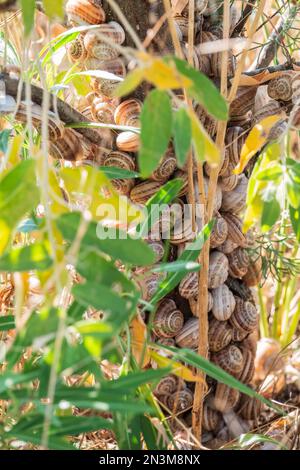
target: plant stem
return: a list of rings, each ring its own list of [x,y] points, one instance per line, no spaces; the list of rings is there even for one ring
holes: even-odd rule
[[[264,303],[262,288],[258,286],[258,296],[260,308],[260,332],[262,337],[269,337],[269,332],[268,317],[267,310]]]

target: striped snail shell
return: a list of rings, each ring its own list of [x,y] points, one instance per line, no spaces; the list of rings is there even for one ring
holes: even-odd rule
[[[169,338],[175,337],[181,330],[183,326],[184,322],[184,317],[181,311],[177,309],[174,309],[169,311],[168,307],[163,306],[159,306],[154,316],[153,323],[153,330],[156,335]]]
[[[229,192],[224,192],[222,200],[222,210],[229,212],[235,213],[239,213],[245,206],[246,202],[247,191],[248,185],[248,178],[242,174],[239,179],[239,181],[235,189]]]
[[[233,329],[233,333],[232,338],[233,342],[241,342],[247,337],[249,333],[243,330],[241,330]]]
[[[234,250],[234,251],[227,255],[229,263],[229,272],[230,276],[240,278],[242,278],[247,272],[249,264],[249,257],[248,252],[244,249],[240,247],[239,247]]]
[[[240,157],[242,148],[246,139],[245,131],[242,127],[234,126],[236,127],[231,127],[227,129],[225,140],[226,148],[225,152],[227,155],[227,160],[225,156],[224,164],[225,163],[227,164],[223,166],[220,172],[221,176],[231,176],[233,170],[239,162]]]
[[[259,122],[264,118],[278,114],[281,112],[281,107],[277,100],[269,100],[267,103],[255,110],[253,117],[253,124],[255,124]]]
[[[87,57],[87,52],[84,45],[84,40],[83,35],[79,35],[76,39],[70,42],[67,46],[67,53],[68,57],[71,62],[75,63],[79,61],[84,61]]]
[[[249,301],[245,301],[238,297],[235,297],[236,303],[235,309],[231,316],[229,320],[230,323],[234,328],[249,332],[253,331],[257,327],[258,313],[255,306]]]
[[[217,251],[213,251],[210,255],[209,265],[208,280],[208,287],[211,289],[216,288],[220,286],[224,283],[228,276],[228,269],[229,269],[227,257],[222,253]]]
[[[114,116],[114,120],[117,125],[123,126],[127,126],[138,127],[139,123],[140,115],[142,107],[142,103],[138,100],[134,99],[129,99],[119,104],[115,111]]]
[[[115,100],[103,99],[100,97],[95,97],[91,105],[91,113],[93,120],[103,123],[110,124],[114,122],[114,109],[115,111],[117,104],[118,106],[118,100]]]
[[[193,315],[197,316],[197,298],[195,297],[193,298],[189,298],[189,304],[191,311]],[[208,312],[212,310],[213,304],[213,297],[210,291],[208,291],[208,303],[207,310]]]
[[[144,241],[148,244],[155,254],[155,260],[154,262],[155,264],[162,260],[163,256],[164,258],[165,250],[164,245],[162,241],[158,240],[153,240],[149,239]]]
[[[187,194],[188,190],[188,177],[187,173],[182,170],[176,170],[176,171],[174,174],[174,178],[179,179],[181,179],[183,183],[182,187],[178,195],[178,197],[181,197]]]
[[[249,349],[243,348],[242,349],[243,356],[244,360],[244,363],[243,368],[238,378],[243,383],[247,384],[251,383],[252,380],[254,375],[255,370],[254,361],[254,357],[252,353]]]
[[[187,17],[186,16],[176,15],[174,16],[174,20],[177,32],[179,33],[179,37],[182,39],[187,39],[188,37],[188,32],[189,22]]]
[[[232,329],[230,325],[226,322],[222,321],[222,323],[214,318],[212,318],[209,323],[208,337],[209,347],[209,351],[216,352],[220,351],[230,344],[232,337]]]
[[[190,389],[186,388],[183,390],[181,390],[170,395],[167,402],[168,406],[168,407],[172,413],[181,413],[190,409],[193,405],[194,396],[192,391]]]
[[[71,24],[78,25],[94,25],[104,23],[106,18],[104,10],[101,6],[100,2],[93,0],[68,0],[65,7],[68,18]]]
[[[119,150],[127,152],[134,152],[132,153],[138,152],[138,151],[140,147],[140,139],[138,134],[134,132],[129,131],[125,131],[120,133],[117,137],[116,141],[116,145]]]
[[[123,60],[119,58],[115,58],[117,59],[100,61],[97,59],[96,67],[90,67],[95,68],[100,71],[104,71],[115,75],[121,78],[124,78],[126,74],[126,70],[125,65]],[[110,98],[113,98],[114,91],[120,82],[118,80],[110,79],[97,78],[93,77],[91,81],[91,85],[94,92],[98,94],[102,94]],[[85,64],[87,66],[87,60]]]
[[[225,321],[229,319],[235,308],[236,303],[234,296],[226,284],[222,284],[222,285],[216,288],[217,289],[212,289],[212,293],[213,303],[212,312],[215,318],[220,321]]]
[[[74,131],[70,129],[65,129],[63,137],[60,138],[54,141],[50,141],[49,154],[55,159],[62,159],[72,161],[80,160],[83,155],[83,151],[82,146],[80,140]]]
[[[211,408],[205,403],[204,402],[202,420],[202,424],[203,428],[207,431],[216,431],[220,426],[222,422],[222,415],[217,411]]]
[[[235,295],[241,298],[242,300],[247,301],[254,303],[253,298],[253,296],[250,288],[245,285],[245,283],[240,280],[236,278],[233,278],[229,275],[226,281],[226,284],[234,294]]]
[[[250,111],[254,108],[256,93],[257,93],[257,86],[252,86],[250,87],[239,87],[237,93],[236,98],[232,102],[230,106],[230,118],[238,116],[244,116]]]
[[[160,380],[158,384],[156,386],[154,390],[154,394],[159,396],[163,396],[170,395],[176,391],[178,387],[179,383],[179,378],[174,375],[168,375]]]
[[[221,253],[228,254],[232,252],[232,251],[238,247],[238,244],[234,242],[229,238],[227,237],[223,244],[218,247],[218,251],[223,252]]]
[[[102,165],[106,167],[111,167],[118,168],[130,171],[135,171],[136,167],[135,159],[129,155],[125,153],[117,151],[114,151],[103,157]],[[130,192],[134,185],[134,179],[130,178],[127,179],[123,178],[119,178],[117,179],[112,179],[111,181],[113,185],[120,193],[128,196]]]
[[[199,275],[198,272],[190,272],[182,279],[179,285],[179,292],[182,297],[188,299],[196,297],[198,293],[198,279]]]
[[[177,160],[175,155],[174,154],[173,150],[169,150],[166,154],[162,159],[159,165],[156,169],[151,176],[151,177],[154,181],[163,182],[167,181],[171,176],[174,172],[177,166]]]
[[[258,418],[261,414],[264,408],[264,407],[263,403],[259,400],[257,399],[243,394],[241,398],[241,399],[238,412],[241,417],[247,420],[257,420]]]
[[[193,59],[193,67],[198,70],[200,69],[200,65],[198,55],[197,49],[194,46],[192,55]],[[183,48],[182,46],[182,51],[186,60],[187,62],[189,58],[189,49],[187,44],[184,44]]]
[[[212,137],[214,137],[217,131],[217,121],[207,113],[205,109],[199,104],[197,104],[195,108],[195,113],[196,111],[197,116],[205,128],[208,134]],[[201,56],[204,57],[208,57],[206,56]]]
[[[92,30],[87,32],[84,38],[84,45],[89,57],[93,57],[97,58],[101,60],[109,60],[114,59],[119,56],[119,51],[114,47],[106,42],[103,41],[103,36],[110,40],[116,44],[122,44],[125,40],[125,33],[121,25],[115,22],[110,23],[106,24],[101,24],[97,30]]]
[[[243,355],[241,351],[237,346],[233,345],[229,345],[220,351],[212,354],[211,358],[213,362],[227,372],[237,378],[243,367]]]
[[[216,190],[214,205],[214,212],[218,212],[220,209],[222,205],[222,191],[219,185],[217,185]],[[208,192],[209,182],[208,178],[204,177],[204,187],[206,196],[207,198]]]
[[[253,287],[259,284],[262,278],[262,259],[259,255],[255,260],[250,260],[247,271],[243,278],[245,285],[249,287]]]
[[[175,340],[178,346],[184,348],[196,349],[198,347],[199,333],[199,322],[198,318],[194,317],[189,319],[188,319],[181,330],[177,335],[175,338]]]
[[[160,284],[164,278],[165,276],[160,273],[151,273],[147,275],[141,280],[137,280],[136,282],[140,289],[142,299],[146,301],[150,301],[153,296],[156,292]]]
[[[228,212],[224,212],[223,214],[222,212],[222,217],[226,220],[228,227],[228,238],[229,238],[235,243],[239,246],[243,247],[247,247],[248,243],[245,235],[243,232],[243,224],[241,219],[237,216]]]
[[[233,174],[231,175],[220,178],[219,183],[221,188],[223,192],[226,192],[233,191],[236,187],[240,179],[239,175]],[[224,195],[223,193],[223,197],[224,199]]]
[[[226,385],[222,383],[218,383],[217,385],[212,403],[214,408],[222,413],[225,413],[235,408],[239,401],[240,397],[240,393],[238,390],[231,388]]]
[[[268,142],[280,140],[281,139],[283,135],[285,135],[288,129],[288,122],[285,120],[287,119],[281,119],[273,125],[270,131],[268,137]]]
[[[147,180],[137,185],[131,190],[130,195],[130,199],[134,202],[138,204],[146,204],[147,201],[160,189],[161,185],[160,183],[153,181]]]
[[[211,70],[214,77],[220,77],[221,75],[222,63],[222,53],[218,52],[217,53],[213,53],[211,57]],[[227,71],[228,77],[232,77],[234,75],[236,67],[236,60],[234,56],[230,50],[229,49],[228,54]]]
[[[227,237],[228,233],[228,229],[226,221],[220,216],[216,217],[216,221],[211,233],[210,238],[210,246],[211,248],[215,248],[221,245],[224,243]]]
[[[291,100],[293,96],[293,81],[295,77],[294,72],[285,72],[279,77],[272,79],[269,83],[267,88],[267,92],[270,98],[280,101],[286,102]]]

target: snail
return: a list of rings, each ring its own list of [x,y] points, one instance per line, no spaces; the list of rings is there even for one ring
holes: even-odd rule
[[[79,138],[73,130],[69,129],[65,129],[63,137],[61,137],[53,141],[50,141],[49,154],[55,159],[62,159],[72,161],[81,160],[83,153],[83,149]]]
[[[209,346],[210,351],[214,352],[218,352],[225,348],[225,347],[229,345],[232,339],[232,328],[227,322],[223,321],[219,321],[214,318],[209,322],[208,340]]]
[[[228,276],[229,265],[227,257],[222,253],[214,250],[211,254],[209,262],[208,283],[208,287],[211,289],[216,288],[222,285],[226,280]]]
[[[161,304],[158,308],[154,316],[152,328],[154,333],[158,336],[167,337],[175,337],[181,330],[183,326],[184,322],[184,317],[181,311],[176,308],[170,309],[170,305],[167,306],[169,299],[165,299],[165,303]]]
[[[226,284],[223,284],[218,287],[214,289],[212,289],[211,293],[213,301],[212,312],[215,318],[220,321],[225,321],[229,319],[233,312],[235,308],[236,302],[234,296]]]
[[[120,133],[117,137],[116,141],[116,145],[119,150],[126,152],[132,152],[134,153],[138,151],[140,146],[140,142],[139,135],[134,132],[129,131],[125,131]]]
[[[139,126],[139,122],[142,105],[140,101],[135,99],[131,99],[123,102],[119,104],[114,113],[114,121],[117,125],[124,126],[128,126],[137,127]]]
[[[280,101],[286,102],[291,100],[293,96],[293,81],[295,77],[295,72],[285,72],[279,77],[272,79],[269,83],[267,88],[267,92],[270,98]]]
[[[130,171],[136,171],[136,166],[135,159],[128,154],[122,152],[114,151],[105,156],[102,161],[102,166],[109,167],[118,168]],[[120,193],[128,196],[130,192],[134,185],[134,179],[130,178],[126,179],[118,178],[111,181],[113,185]]]
[[[249,257],[248,252],[244,249],[240,247],[237,247],[237,248],[227,255],[227,256],[229,263],[229,272],[230,276],[238,278],[241,278],[246,275],[247,272],[249,267]]]
[[[233,313],[229,319],[229,323],[235,328],[244,331],[250,332],[255,329],[257,325],[258,315],[256,307],[249,301],[245,301],[238,297],[235,297],[236,304]]]
[[[183,389],[185,390],[181,390],[172,394],[168,399],[167,404],[168,402],[168,407],[172,413],[181,413],[186,411],[192,407],[193,403],[194,396],[192,391],[187,388]]]
[[[243,355],[241,351],[237,346],[233,345],[229,345],[223,349],[218,352],[214,352],[211,357],[212,361],[227,372],[237,378],[243,367]]]
[[[212,402],[212,407],[222,413],[225,413],[235,408],[238,403],[240,398],[240,394],[238,390],[231,388],[226,385],[222,383],[218,383],[216,388]]]
[[[105,22],[106,16],[104,11],[101,6],[100,2],[93,0],[68,0],[65,7],[69,22],[73,24],[78,26],[83,25],[95,25],[100,24]]]

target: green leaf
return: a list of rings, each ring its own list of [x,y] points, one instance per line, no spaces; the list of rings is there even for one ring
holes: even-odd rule
[[[11,239],[14,228],[18,226],[19,223],[26,214],[28,212],[35,208],[39,201],[39,192],[36,184],[35,171],[35,160],[24,160],[3,176],[0,182],[0,256],[8,245]]]
[[[171,372],[171,368],[161,368],[159,369],[151,369],[143,371],[132,372],[125,376],[119,378],[115,380],[106,382],[103,385],[103,390],[107,391],[112,390],[134,390],[139,387],[154,381],[158,381],[163,377]]]
[[[43,243],[36,243],[31,245],[23,247],[18,248],[14,248],[9,252],[0,257],[0,271],[7,272],[25,272],[33,270],[37,270],[42,271],[48,269],[52,264],[52,260],[49,255],[48,251]]]
[[[239,436],[238,440],[236,445],[230,446],[230,448],[234,448],[243,449],[257,445],[263,443],[268,443],[272,444],[276,446],[282,450],[288,450],[286,446],[281,442],[274,439],[266,435],[247,433],[249,434],[243,434]],[[275,450],[274,446],[271,448]]]
[[[101,251],[107,254],[117,261],[119,259],[125,263],[129,263],[138,266],[145,266],[153,264],[155,257],[153,251],[144,241],[137,239],[135,240],[126,233],[119,230],[106,230],[106,239],[97,237],[97,233],[102,236],[104,232],[99,231],[99,227],[102,228],[94,222],[89,224],[89,225],[85,235],[82,240],[81,245],[82,247],[93,248]],[[78,213],[71,213],[67,214],[63,214],[57,221],[57,225],[66,240],[70,242],[73,242],[76,236],[78,228],[80,225],[81,215]]]
[[[287,192],[287,197],[290,205],[295,209],[297,209],[300,205],[300,199],[299,182],[295,181],[293,173],[289,170],[288,172],[285,179]]]
[[[7,372],[1,375],[0,378],[0,394],[1,394],[7,390],[8,390],[12,389],[15,385],[19,385],[25,383],[31,382],[37,378],[38,378],[40,373],[40,369],[36,367],[36,369],[26,372],[22,373],[17,373]]]
[[[1,131],[0,132],[0,152],[6,153],[6,152],[8,148],[9,136],[10,138],[11,130],[9,129],[5,129]]]
[[[141,147],[139,153],[139,165],[142,176],[145,178],[149,177],[157,167],[161,159],[167,150],[172,132],[172,115],[171,100],[166,92],[158,90],[153,90],[148,95],[144,103],[141,114]]]
[[[35,12],[35,0],[21,0],[21,5],[23,21],[24,25],[25,35],[28,36],[32,30],[33,29]]]
[[[277,182],[283,174],[282,166],[275,162],[272,164],[267,168],[258,172],[256,175],[256,178],[261,181],[275,181]]]
[[[186,111],[183,107],[176,111],[173,115],[173,134],[175,150],[179,167],[183,167],[186,161],[188,153],[190,149],[191,145],[192,134],[192,130],[190,118]]]
[[[156,267],[152,269],[152,272],[157,272],[155,273],[164,272],[171,272],[175,272],[180,273],[178,272],[183,272],[186,274],[189,272],[196,272],[200,270],[201,266],[200,264],[192,261],[181,261],[179,260],[174,262],[168,263],[161,263]]]
[[[15,328],[15,319],[13,315],[8,315],[4,316],[1,316],[0,319],[0,331],[7,331]]]
[[[51,19],[58,18],[63,18],[64,16],[64,0],[54,0],[56,1],[50,0],[43,0],[43,4],[46,15]]]
[[[279,202],[277,200],[277,192],[275,186],[270,186],[263,192],[263,208],[261,216],[261,226],[263,232],[269,231],[277,221],[280,215],[281,209]]]
[[[295,209],[291,206],[289,206],[289,210],[292,226],[298,242],[300,242],[300,210],[299,208]]]
[[[217,88],[210,79],[200,72],[191,67],[186,61],[174,57],[165,58],[168,61],[174,61],[176,67],[179,72],[180,73],[193,81],[193,86],[187,89],[189,96],[194,99],[203,106],[208,113],[217,119],[226,121],[228,118],[228,106],[225,100],[222,96]]]
[[[140,177],[139,173],[121,168],[114,167],[100,166],[99,168],[105,175],[107,177],[110,179],[127,179],[138,178]]]

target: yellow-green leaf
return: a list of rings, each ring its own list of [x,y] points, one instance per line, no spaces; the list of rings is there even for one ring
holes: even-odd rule
[[[51,19],[58,18],[63,18],[64,16],[64,0],[43,0],[43,4],[46,15]]]
[[[127,95],[133,92],[140,84],[144,78],[144,73],[143,69],[138,68],[128,74],[124,80],[124,81],[119,84],[116,89],[114,93],[116,97],[122,97]]]
[[[150,355],[157,365],[161,368],[172,367],[172,373],[186,381],[191,382],[198,382],[205,383],[202,377],[198,375],[194,374],[194,372],[190,369],[179,362],[174,361],[172,358],[165,357],[154,351],[150,351]]]
[[[191,120],[192,128],[192,136],[193,144],[197,159],[200,161],[206,161],[212,166],[216,166],[219,164],[221,156],[218,148],[206,131],[197,117],[195,113],[191,110],[189,110],[189,115]]]

